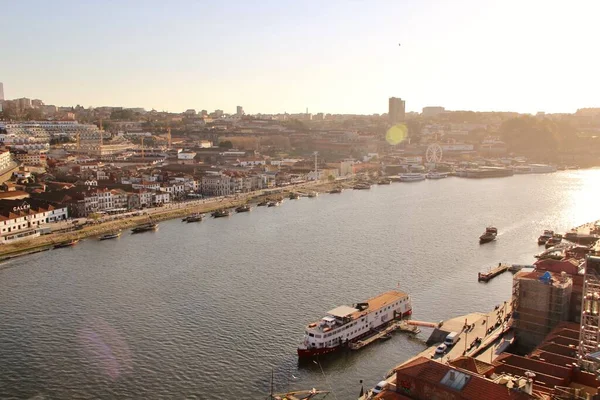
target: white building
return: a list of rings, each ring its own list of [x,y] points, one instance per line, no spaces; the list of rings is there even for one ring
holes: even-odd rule
[[[0,153],[0,171],[3,171],[8,168],[12,165],[12,161],[11,154],[9,151],[5,150],[1,150]]]
[[[166,192],[155,192],[153,196],[153,203],[157,205],[160,204],[166,204],[170,202],[171,198],[170,193]]]
[[[68,219],[68,211],[66,207],[62,208],[57,208],[48,204],[30,199],[25,200],[0,200],[0,243],[6,243],[22,239],[34,237],[39,235],[38,229],[46,224],[62,220]]]

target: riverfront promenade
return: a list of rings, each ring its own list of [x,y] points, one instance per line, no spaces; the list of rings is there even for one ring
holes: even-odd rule
[[[75,229],[74,219],[50,225],[53,233],[26,240],[19,241],[14,243],[0,246],[0,261],[52,248],[55,244],[74,239],[83,239],[89,237],[101,235],[115,230],[132,228],[137,225],[147,222],[149,217],[156,221],[160,221],[178,218],[193,213],[208,213],[218,209],[235,207],[253,201],[258,201],[263,198],[287,196],[291,192],[316,191],[325,192],[331,189],[333,183],[327,182],[307,182],[278,188],[266,189],[224,197],[224,196],[170,203],[161,207],[157,207],[115,215],[103,217],[94,222],[90,219],[82,218],[78,219],[84,226],[80,229]],[[338,180],[338,184],[344,182]]]

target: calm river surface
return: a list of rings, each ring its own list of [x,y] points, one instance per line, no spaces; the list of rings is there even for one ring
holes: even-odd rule
[[[475,311],[486,311],[510,297],[511,274],[504,274],[488,284],[477,283],[476,273],[499,262],[531,264],[538,248],[536,238],[545,227],[563,232],[571,227],[600,217],[597,201],[600,170],[583,170],[485,180],[456,179],[375,186],[370,191],[354,191],[284,202],[280,208],[257,207],[251,212],[189,225],[176,220],[161,223],[159,231],[102,242],[91,238],[70,249],[53,250],[0,264],[0,398],[85,399],[140,398],[213,399],[236,398],[265,399],[273,367],[276,390],[311,388],[333,389],[338,399],[356,399],[362,378],[368,388],[374,385],[390,368],[423,350],[427,331],[415,339],[398,333],[391,340],[322,361],[324,375],[316,364],[298,366],[296,348],[305,326],[336,306],[361,301],[397,286],[412,295],[415,320],[437,321]],[[498,241],[479,246],[478,237],[489,223],[499,227]]]

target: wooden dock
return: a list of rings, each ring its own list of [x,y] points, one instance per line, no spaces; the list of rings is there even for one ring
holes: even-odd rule
[[[419,328],[415,325],[409,325],[405,319],[401,321],[397,321],[392,323],[382,330],[362,340],[357,341],[353,342],[348,345],[351,350],[358,350],[376,341],[381,339],[385,336],[397,330],[416,334],[420,332]]]
[[[510,266],[506,264],[500,264],[492,269],[491,269],[487,272],[479,272],[478,275],[478,281],[483,282],[487,282],[497,276],[509,270]]]

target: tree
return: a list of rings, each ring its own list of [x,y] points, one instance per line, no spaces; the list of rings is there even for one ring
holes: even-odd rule
[[[233,148],[233,144],[230,140],[226,140],[218,143],[220,148],[231,149]]]

